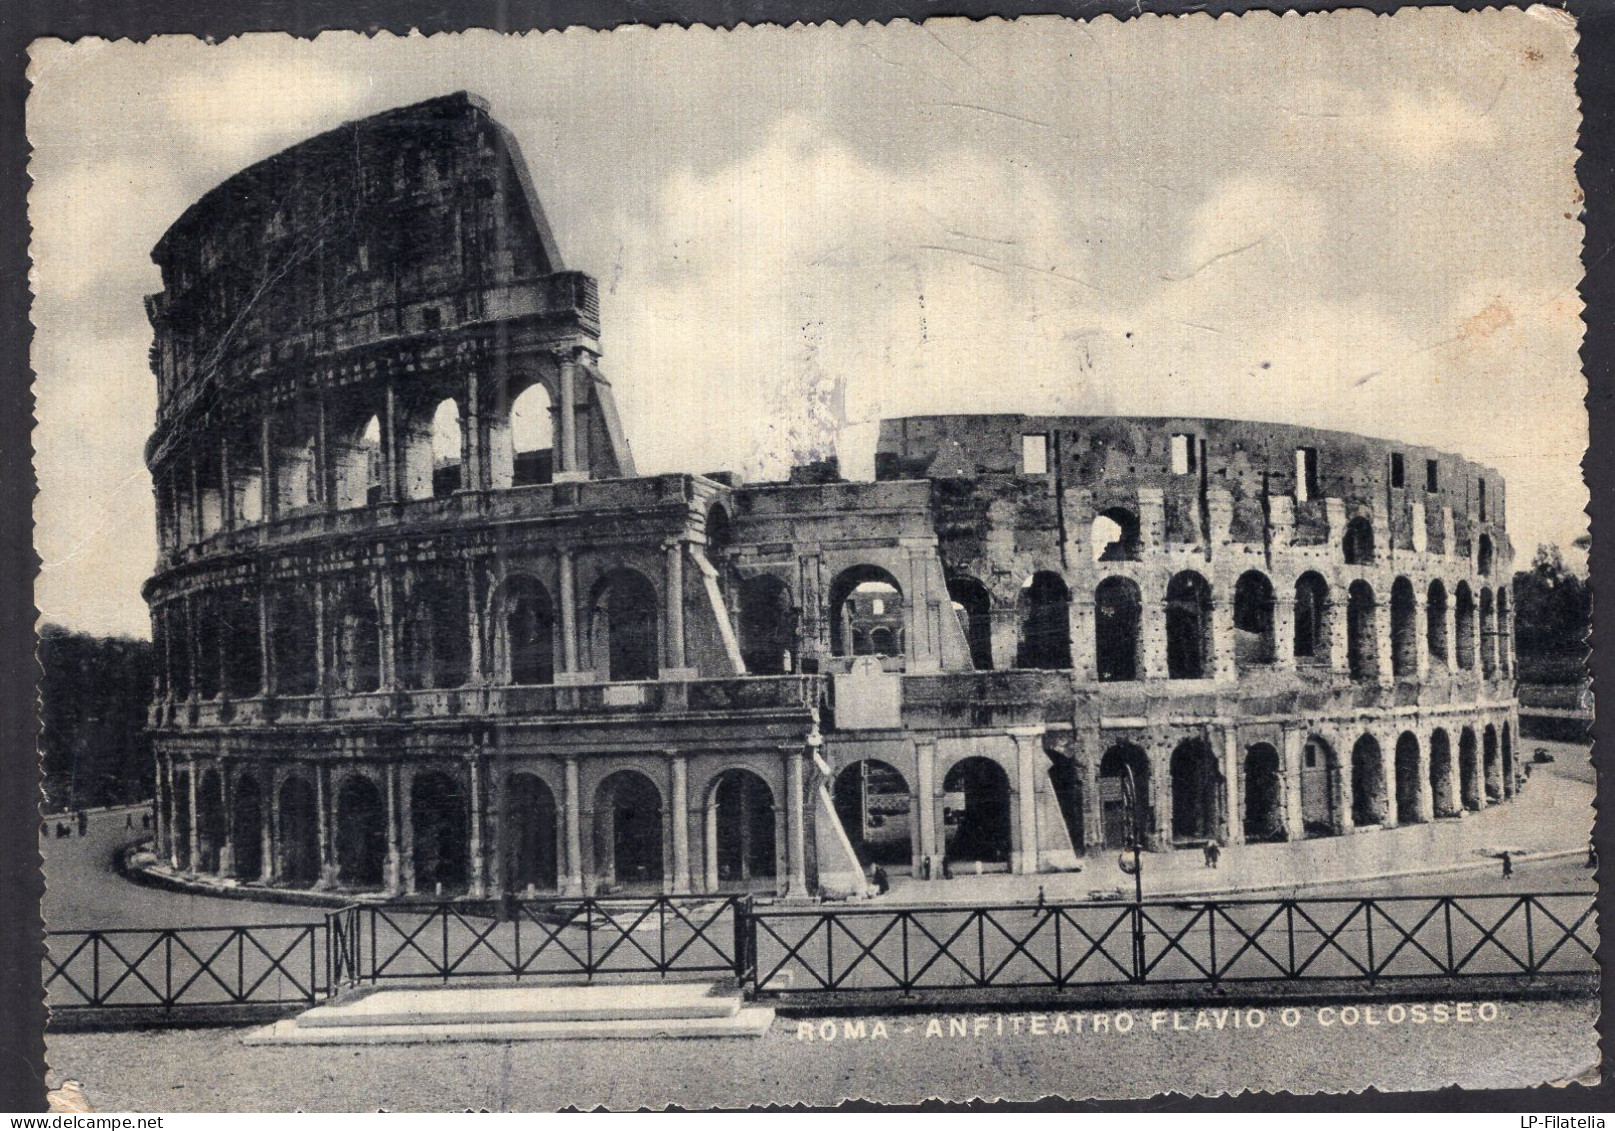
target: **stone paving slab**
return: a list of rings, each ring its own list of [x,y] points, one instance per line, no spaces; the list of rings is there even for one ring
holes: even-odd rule
[[[665,1018],[730,1018],[739,1011],[741,1004],[737,993],[723,993],[711,982],[601,985],[526,985],[389,988],[314,1008],[297,1017],[298,1028],[327,1028],[406,1025],[515,1024],[534,1022],[651,1020]]]
[[[248,1046],[281,1045],[364,1045],[431,1044],[474,1042],[516,1042],[542,1040],[609,1040],[759,1038],[769,1031],[776,1012],[770,1007],[746,1006],[725,1017],[666,1017],[602,1020],[569,1020],[435,1024],[353,1025],[302,1028],[296,1019],[287,1019],[248,1033],[242,1040]]]

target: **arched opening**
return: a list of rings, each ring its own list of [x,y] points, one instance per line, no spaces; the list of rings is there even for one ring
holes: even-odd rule
[[[860,862],[866,869],[874,864],[903,864],[911,861],[911,794],[908,784],[899,770],[883,761],[869,759],[851,763],[839,771],[834,781],[833,800],[836,813]]]
[[[1484,729],[1482,736],[1484,779],[1484,786],[1488,804],[1494,804],[1500,801],[1503,795],[1502,782],[1502,767],[1496,726],[1488,724]]]
[[[224,597],[220,604],[221,626],[224,634],[224,685],[230,697],[238,699],[258,696],[262,688],[262,663],[258,604],[254,596],[246,592],[235,592]]]
[[[1147,754],[1139,746],[1124,742],[1111,746],[1102,757],[1099,769],[1099,789],[1104,840],[1106,849],[1126,848],[1134,843],[1135,833],[1147,843],[1154,834],[1154,815],[1151,803],[1151,768]]]
[[[953,609],[966,640],[974,670],[989,670],[993,669],[991,630],[991,601],[989,592],[981,582],[971,577],[955,577],[948,580],[948,590]]]
[[[713,839],[712,848],[717,879],[720,885],[748,889],[757,881],[772,881],[776,875],[776,816],[773,796],[766,783],[754,772],[736,768],[722,773],[714,786],[708,830]]]
[[[228,437],[233,521],[238,526],[263,522],[264,485],[261,451],[257,435],[249,436],[236,432]]]
[[[337,678],[342,689],[349,693],[365,693],[377,691],[380,685],[380,626],[371,585],[366,581],[358,581],[349,586],[336,616],[334,650]]]
[[[1378,678],[1379,668],[1375,594],[1366,581],[1358,580],[1350,585],[1348,600],[1348,630],[1347,649],[1350,678],[1356,681],[1371,682]]]
[[[378,417],[370,416],[366,421],[359,423],[349,432],[334,431],[328,439],[328,451],[333,469],[336,504],[339,509],[352,509],[380,502],[382,478],[381,424]]]
[[[1169,581],[1166,597],[1166,622],[1168,674],[1171,679],[1202,679],[1210,676],[1211,636],[1211,594],[1209,585],[1201,575],[1193,571],[1183,571]]]
[[[263,802],[260,787],[252,775],[239,775],[233,783],[232,831],[233,871],[235,878],[245,881],[258,881],[263,875]]]
[[[989,758],[971,756],[951,766],[943,781],[944,797],[943,827],[946,859],[953,862],[1007,863],[1011,852],[1010,805],[1010,782],[1004,769]]]
[[[1342,541],[1342,552],[1346,565],[1371,565],[1375,559],[1375,543],[1373,526],[1367,518],[1359,516],[1350,520],[1347,524]]]
[[[1298,661],[1325,666],[1330,662],[1329,590],[1327,583],[1319,573],[1310,570],[1298,578],[1295,585],[1294,606],[1294,656]]]
[[[317,640],[314,609],[310,595],[301,588],[288,587],[278,591],[272,596],[270,621],[276,689],[279,694],[291,696],[312,695],[318,691]]]
[[[1501,756],[1504,796],[1512,796],[1515,791],[1515,770],[1510,727],[1508,723],[1504,723],[1501,730]]]
[[[380,790],[372,780],[362,775],[352,774],[343,781],[337,793],[336,847],[338,880],[342,885],[358,888],[379,888],[383,885],[387,851],[386,807]]]
[[[1353,824],[1360,827],[1383,824],[1386,817],[1386,787],[1381,749],[1377,741],[1370,735],[1364,735],[1355,744],[1352,755],[1353,792],[1352,805]]]
[[[195,628],[197,636],[198,665],[197,672],[197,692],[200,699],[209,700],[218,697],[221,685],[221,638],[217,600],[210,596],[204,596],[194,604]]]
[[[1473,670],[1475,663],[1475,605],[1468,582],[1459,582],[1455,592],[1455,654],[1459,670]]]
[[[554,612],[549,595],[542,584],[530,576],[517,573],[506,581],[502,596],[502,627],[507,678],[510,683],[520,685],[551,684],[554,680],[555,657]]]
[[[1426,820],[1420,800],[1423,777],[1418,740],[1411,732],[1404,732],[1398,739],[1395,750],[1395,822],[1399,825],[1421,823]]]
[[[189,648],[189,634],[183,607],[176,601],[162,607],[161,614],[164,641],[167,651],[167,685],[176,699],[183,700],[189,698],[191,691]]]
[[[1341,789],[1339,759],[1332,747],[1320,738],[1313,736],[1308,738],[1303,747],[1300,786],[1303,831],[1306,838],[1337,835],[1341,832],[1339,816],[1341,812],[1340,795]]]
[[[869,633],[876,627],[887,627],[901,642],[904,615],[904,597],[896,579],[886,571],[877,567],[864,565],[849,568],[838,575],[831,586],[830,599],[832,650],[836,656],[870,654]]]
[[[641,772],[622,769],[610,775],[599,785],[595,809],[596,850],[597,870],[604,880],[614,886],[660,884],[663,878],[663,828],[661,795],[653,782]]]
[[[455,572],[423,577],[407,587],[403,612],[399,667],[403,686],[410,689],[451,688],[461,686],[469,675],[470,646],[468,597],[464,578]]]
[[[1478,575],[1482,577],[1488,577],[1492,574],[1494,553],[1492,538],[1487,534],[1483,533],[1479,536],[1477,550],[1476,567]]]
[[[441,401],[435,408],[431,423],[431,452],[432,456],[431,493],[433,497],[447,496],[461,489],[464,445],[460,411],[456,402],[451,398]]]
[[[274,494],[277,514],[285,515],[317,505],[320,500],[318,477],[316,473],[316,443],[311,428],[298,431],[294,428],[288,437],[289,442],[279,444],[274,451]]]
[[[503,802],[505,823],[506,883],[509,890],[517,893],[554,891],[558,887],[559,857],[557,809],[553,793],[547,784],[535,774],[518,772],[506,779]]]
[[[1512,656],[1513,648],[1512,640],[1513,636],[1509,605],[1508,591],[1505,585],[1500,585],[1496,593],[1496,616],[1497,666],[1499,674],[1505,677],[1509,676],[1513,668]]]
[[[1095,590],[1095,642],[1097,677],[1102,682],[1129,681],[1139,679],[1139,644],[1142,602],[1138,586],[1130,578],[1110,577],[1102,581]]]
[[[1280,754],[1270,744],[1262,743],[1248,747],[1244,762],[1244,803],[1243,828],[1246,841],[1252,843],[1281,841],[1286,839],[1283,811],[1283,796]]]
[[[310,888],[319,880],[321,866],[318,839],[318,813],[315,789],[303,776],[293,776],[286,779],[279,792],[279,833],[277,875],[281,881],[293,887]]]
[[[190,837],[193,815],[190,799],[190,774],[183,770],[173,770],[171,777],[173,796],[173,828],[172,833],[173,857],[179,870],[188,871],[193,869],[190,847]]]
[[[1429,768],[1433,815],[1438,818],[1458,816],[1460,803],[1454,791],[1454,771],[1450,738],[1445,730],[1438,728],[1432,732],[1430,743],[1430,764]]]
[[[513,487],[552,483],[554,468],[553,433],[553,409],[548,389],[541,383],[535,382],[518,395],[510,406],[509,417],[510,458],[512,462],[510,482]]]
[[[1174,751],[1170,763],[1172,798],[1172,837],[1176,845],[1201,843],[1220,837],[1222,809],[1222,776],[1208,744],[1199,738],[1184,740]]]
[[[1482,810],[1484,794],[1478,744],[1472,728],[1466,727],[1460,732],[1459,747],[1460,797],[1463,808],[1473,811]]]
[[[1093,521],[1089,530],[1094,562],[1139,561],[1141,551],[1140,524],[1136,514],[1126,508],[1114,507],[1100,512]]]
[[[1417,615],[1416,600],[1412,584],[1406,577],[1400,576],[1393,581],[1390,600],[1392,668],[1393,675],[1399,678],[1412,678],[1417,674],[1418,651]]]
[[[1086,840],[1085,804],[1083,780],[1075,756],[1059,745],[1051,735],[1046,735],[1044,750],[1049,760],[1048,769],[1050,785],[1057,800],[1070,843],[1079,854],[1084,851]]]
[[[411,820],[415,890],[431,894],[451,894],[466,891],[469,875],[469,814],[465,795],[458,781],[444,772],[424,771],[414,775],[411,784]]]
[[[895,635],[891,628],[884,626],[878,626],[870,630],[868,638],[870,654],[882,657],[896,655],[898,650],[895,645]]]
[[[197,797],[198,853],[200,858],[195,866],[198,871],[214,874],[220,873],[221,854],[226,838],[226,816],[220,775],[216,769],[209,768],[200,774]]]
[[[1274,589],[1267,576],[1259,571],[1251,570],[1242,574],[1236,583],[1234,605],[1235,651],[1236,666],[1241,670],[1271,664],[1275,658],[1274,621]]]
[[[1068,669],[1071,665],[1069,607],[1071,594],[1063,579],[1053,571],[1037,571],[1023,585],[1019,599],[1021,628],[1017,666],[1023,668],[1054,670]]]
[[[591,604],[590,633],[593,669],[613,681],[641,681],[657,679],[659,671],[658,598],[654,586],[641,574],[629,568],[618,568],[611,571],[596,584]]]
[[[1484,679],[1493,679],[1497,673],[1497,641],[1495,612],[1492,589],[1482,588],[1480,595],[1480,629],[1482,674]]]
[[[748,673],[759,675],[786,674],[795,669],[795,616],[790,588],[784,581],[770,573],[744,578],[739,587],[741,651]]]
[[[1449,658],[1449,646],[1447,626],[1448,602],[1446,588],[1440,580],[1433,580],[1428,587],[1426,611],[1426,632],[1428,652],[1433,661],[1445,667]]]

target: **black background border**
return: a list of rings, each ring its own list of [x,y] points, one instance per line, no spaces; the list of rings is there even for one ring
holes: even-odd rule
[[[32,547],[31,393],[24,110],[28,42],[40,36],[144,39],[155,34],[190,34],[221,40],[243,32],[271,30],[309,36],[328,29],[430,33],[480,27],[509,31],[649,24],[811,23],[1055,13],[1077,18],[1265,10],[1307,12],[1349,7],[1388,13],[1409,6],[1447,6],[1466,11],[1505,5],[1470,3],[1432,5],[1385,2],[1197,3],[1103,0],[1034,3],[768,0],[232,0],[183,3],[161,0],[0,0],[0,216],[10,217],[0,233],[0,1111],[44,1111],[39,895],[43,888],[36,838],[38,796],[36,682],[32,589],[37,560]],[[1579,20],[1577,88],[1584,108],[1578,176],[1586,198],[1583,285],[1586,331],[1582,353],[1593,441],[1583,464],[1591,492],[1594,638],[1609,633],[1615,602],[1596,600],[1615,573],[1615,549],[1603,533],[1615,519],[1615,445],[1601,439],[1614,423],[1611,372],[1615,354],[1615,73],[1615,0],[1570,0],[1559,4]],[[1165,1097],[1129,1102],[1074,1102],[1053,1098],[1030,1104],[931,1104],[901,1109],[856,1102],[838,1110],[1063,1110],[1193,1112],[1218,1109],[1240,1111],[1549,1111],[1565,1114],[1615,1111],[1615,1073],[1596,1088],[1579,1087],[1324,1096],[1254,1095],[1216,1099]],[[1615,843],[1607,818],[1615,789],[1607,772],[1599,780],[1600,921],[1609,924]],[[1614,1049],[1615,993],[1605,977],[1600,1032],[1606,1057]],[[1615,647],[1592,658],[1595,687],[1615,686]],[[1595,750],[1610,743],[1613,712],[1601,712],[1595,727]],[[1610,972],[1615,931],[1603,930],[1599,955],[1602,968]]]

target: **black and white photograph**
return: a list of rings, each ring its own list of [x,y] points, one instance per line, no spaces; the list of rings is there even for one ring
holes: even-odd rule
[[[1514,1089],[1600,1080],[1588,549],[1576,23],[1561,10],[1421,8],[1396,12],[991,19],[498,33],[39,39],[28,48],[30,232],[47,1087],[58,1112],[558,1111],[1202,1096]]]

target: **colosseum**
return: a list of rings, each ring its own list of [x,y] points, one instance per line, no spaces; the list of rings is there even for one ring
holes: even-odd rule
[[[913,875],[1066,872],[1141,837],[1148,850],[1336,836],[1463,816],[1512,797],[1519,775],[1504,484],[1496,472],[1446,452],[1315,428],[1214,419],[942,415],[884,421],[872,481],[845,481],[833,460],[796,469],[785,482],[747,483],[731,473],[639,475],[602,366],[596,280],[565,266],[514,139],[475,97],[458,93],[347,124],[237,173],[191,206],[153,250],[164,288],[148,300],[160,409],[146,456],[156,489],[160,561],[146,587],[160,669],[150,718],[158,760],[158,852],[173,869],[256,885],[412,898],[760,891],[795,897],[862,890],[868,867]]]

